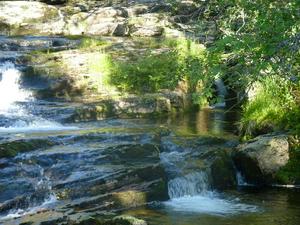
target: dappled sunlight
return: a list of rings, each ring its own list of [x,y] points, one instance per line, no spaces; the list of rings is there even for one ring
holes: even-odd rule
[[[134,207],[146,204],[147,202],[147,197],[145,192],[134,190],[129,190],[127,191],[117,192],[113,194],[114,197],[118,203],[124,207]]]
[[[300,220],[300,84],[300,13],[300,0],[277,1],[143,0],[31,0],[24,1],[0,0],[0,224],[59,224],[194,225],[266,225],[297,224]]]

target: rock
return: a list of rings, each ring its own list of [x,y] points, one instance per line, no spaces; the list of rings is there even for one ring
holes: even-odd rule
[[[144,37],[152,37],[161,36],[163,32],[164,29],[162,27],[152,26],[133,26],[131,29],[131,33],[130,31],[131,36]]]
[[[247,182],[257,185],[269,185],[276,182],[276,173],[289,162],[289,146],[288,137],[285,135],[280,135],[272,134],[270,135],[266,135],[260,136],[246,143],[239,146],[237,150],[234,154],[234,160],[237,168],[245,178]]]
[[[146,117],[151,115],[155,115],[160,116],[179,112],[184,108],[182,96],[175,93],[159,93],[155,94],[146,94],[143,96],[133,96],[125,98],[117,97],[113,99],[105,100],[84,105],[76,108],[72,116],[71,116],[66,120],[69,122],[96,121],[111,117],[127,118]]]
[[[112,102],[108,101],[104,101],[101,103],[96,105],[86,106],[85,106],[81,108],[77,108],[74,113],[68,120],[74,122],[93,121],[101,120],[105,118],[111,117],[115,115],[113,106]]]
[[[102,219],[90,217],[82,219],[80,222],[74,223],[77,225],[147,225],[147,224],[144,220],[138,219],[132,216],[128,215],[122,215],[118,216],[113,217],[115,218],[106,219]]]
[[[14,157],[15,156],[19,153],[27,152],[29,151],[33,151],[40,148],[47,147],[55,145],[55,142],[48,139],[32,139],[30,140],[20,140],[2,143],[0,145],[0,158],[10,157]]]
[[[118,7],[104,7],[97,10],[86,12],[80,12],[70,16],[67,20],[67,25],[65,29],[64,33],[71,35],[80,35],[84,34],[93,35],[97,35],[108,36],[112,35],[119,36],[126,36],[128,31],[126,23],[126,19],[128,16],[128,12],[124,8]]]
[[[0,12],[1,10],[0,20],[1,34],[19,35],[34,34],[61,34],[64,26],[64,21],[60,19],[60,14],[58,8],[42,3],[38,2],[16,1],[2,1],[0,4]]]
[[[128,15],[129,16],[131,17],[146,13],[149,7],[148,7],[144,5],[135,5],[137,6],[132,6],[127,9]]]
[[[39,0],[42,2],[47,3],[45,4],[58,5],[67,3],[68,0]]]
[[[115,224],[124,225],[147,225],[146,221],[139,219],[136,218],[132,216],[126,215],[120,215],[122,216],[118,216],[114,218],[113,217],[113,222],[117,223]]]
[[[236,172],[234,166],[233,160],[232,160],[230,152],[224,150],[222,151],[217,150],[215,153],[214,159],[213,159],[210,167],[212,180],[212,184],[213,188],[220,190],[223,190],[235,187],[236,185]]]
[[[161,18],[160,18],[159,14],[153,13],[147,13],[149,14],[144,14],[141,16],[134,17],[130,18],[128,22],[130,31],[129,32],[131,36],[138,36],[151,37],[160,36],[163,34],[164,28],[163,28],[165,24],[164,23],[165,21]]]

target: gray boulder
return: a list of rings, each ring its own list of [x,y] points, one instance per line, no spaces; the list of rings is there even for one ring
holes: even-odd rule
[[[271,135],[266,135],[260,136],[246,143],[239,146],[233,157],[237,168],[245,178],[247,182],[252,184],[259,185],[270,185],[276,182],[276,173],[289,162],[289,146],[288,137],[285,135],[277,135],[273,134]]]

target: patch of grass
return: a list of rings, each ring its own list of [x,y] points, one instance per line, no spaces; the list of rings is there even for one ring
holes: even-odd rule
[[[296,126],[299,126],[298,123],[294,123],[292,118],[300,118],[300,112],[291,90],[291,86],[290,81],[285,80],[284,78],[272,77],[268,77],[261,81],[261,86],[257,92],[253,100],[248,101],[243,107],[243,111],[242,116],[240,123],[240,128],[244,139],[248,139],[258,135],[278,130],[295,130]],[[289,116],[294,113],[294,117]]]
[[[133,93],[138,93],[155,92],[161,89],[174,89],[177,85],[180,79],[181,79],[180,66],[178,63],[178,55],[173,52],[166,52],[157,55],[149,54],[136,60],[135,62],[112,62],[111,66],[110,77],[110,82],[117,87],[122,91],[127,91]]]
[[[214,78],[204,72],[204,63],[206,50],[204,46],[192,41],[184,39],[150,39],[145,38],[136,41],[136,45],[141,47],[151,49],[144,54],[137,57],[131,57],[130,60],[116,61],[112,62],[110,73],[110,83],[114,85],[123,92],[138,93],[156,92],[162,89],[168,89],[172,90],[178,87],[180,81],[187,83],[187,92],[194,94],[198,92],[202,92],[202,96],[198,93],[197,98],[194,98],[195,103],[200,103],[207,102],[202,99],[209,97],[206,94],[210,93],[203,90],[207,87],[211,87],[209,85]],[[165,49],[162,51],[151,51],[154,49]]]
[[[91,49],[95,48],[104,47],[108,45],[108,42],[102,39],[100,39],[89,37],[82,37],[81,40],[80,45],[79,43],[79,48],[84,49]]]

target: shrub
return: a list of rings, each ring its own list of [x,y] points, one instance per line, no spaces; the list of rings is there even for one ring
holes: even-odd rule
[[[122,91],[127,91],[133,93],[138,93],[153,92],[157,91],[161,89],[173,89],[177,86],[178,82],[181,78],[181,70],[176,51],[171,51],[155,55],[157,54],[148,54],[140,58],[133,62],[112,62],[110,74],[110,82],[114,85],[118,87]]]

